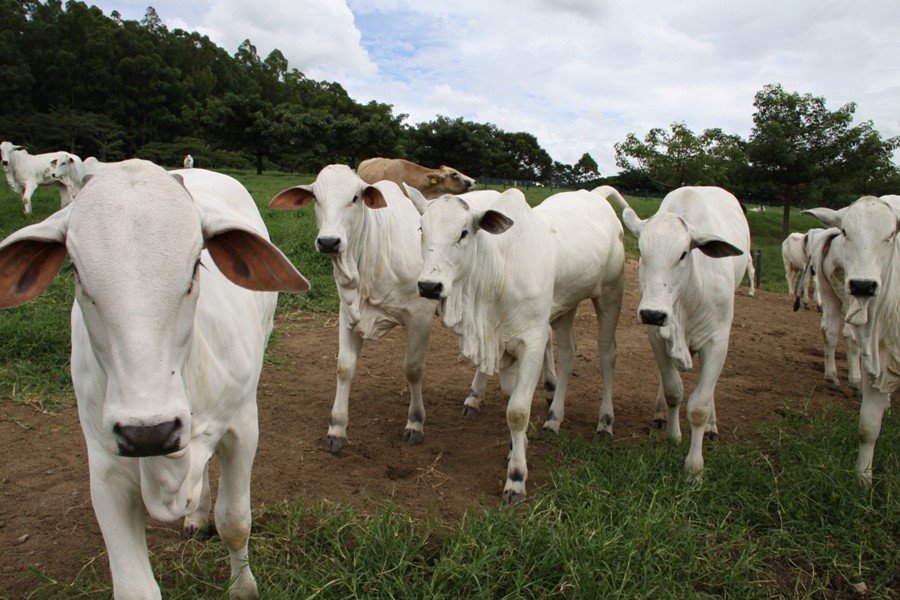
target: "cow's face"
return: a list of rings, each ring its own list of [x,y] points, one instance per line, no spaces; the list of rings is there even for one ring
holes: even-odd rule
[[[640,322],[647,325],[660,326],[667,326],[672,318],[675,301],[682,295],[683,287],[687,284],[692,266],[692,241],[687,225],[679,218],[669,213],[662,213],[648,220],[639,238],[639,277],[641,296],[638,312]]]
[[[10,162],[12,153],[21,148],[7,141],[3,141],[0,145],[0,160],[4,169],[8,169]]]
[[[475,236],[481,231],[491,234],[498,234],[507,230],[514,223],[507,217],[496,210],[473,211],[465,201],[455,196],[445,195],[432,200],[422,214],[421,227],[421,247],[423,259],[423,269],[418,281],[419,296],[431,299],[442,299],[448,296],[457,282],[464,277],[468,270],[474,268]]]
[[[335,258],[340,257],[350,246],[350,240],[358,237],[364,227],[365,211],[372,208],[385,208],[386,202],[379,189],[362,181],[352,169],[345,165],[329,165],[321,171],[312,185],[303,185],[283,190],[270,201],[269,207],[289,210],[301,208],[314,200],[318,234],[315,242],[317,251]]]
[[[474,189],[476,183],[474,179],[465,175],[453,168],[443,165],[439,168],[442,175],[442,180],[446,193],[455,194],[460,194],[468,192]]]
[[[70,155],[66,153],[61,153],[58,158],[52,159],[51,164],[52,169],[51,176],[55,179],[65,182],[70,178],[71,171],[73,167],[74,158]]]
[[[183,377],[192,341],[194,315],[199,291],[200,255],[203,245],[199,211],[182,184],[161,170],[149,173],[140,164],[133,171],[127,166],[102,172],[79,196],[79,201],[71,206],[66,247],[76,274],[76,299],[90,339],[92,349],[106,376],[102,413],[103,444],[112,452],[125,456],[149,456],[169,454],[185,448],[190,438],[192,407]]]
[[[893,208],[885,201],[871,196],[861,198],[852,204],[843,215],[839,223],[841,231],[846,292],[860,302],[876,296],[881,292],[883,282],[883,274],[891,263],[898,227],[898,217]]]

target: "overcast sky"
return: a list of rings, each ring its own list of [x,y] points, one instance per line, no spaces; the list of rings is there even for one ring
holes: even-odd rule
[[[409,114],[408,124],[432,120],[439,115],[495,125],[506,132],[531,132],[556,161],[572,164],[588,151],[599,164],[602,175],[615,173],[614,145],[631,132],[642,138],[650,128],[682,121],[697,134],[714,126],[747,139],[752,128],[753,96],[768,83],[781,83],[785,90],[824,97],[831,111],[849,102],[857,102],[856,121],[871,120],[884,137],[900,135],[900,0],[759,0],[755,2],[614,0],[216,0],[103,0],[94,2],[107,15],[117,9],[123,18],[140,20],[151,5],[168,28],[201,32],[232,55],[246,38],[255,45],[262,59],[277,47],[294,67],[313,79],[339,82],[357,102],[376,101],[393,105],[394,114]]]

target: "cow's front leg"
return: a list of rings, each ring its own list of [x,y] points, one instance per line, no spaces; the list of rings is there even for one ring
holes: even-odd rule
[[[425,409],[422,392],[425,356],[433,320],[431,313],[427,313],[424,318],[414,319],[406,325],[407,331],[407,351],[404,364],[404,368],[410,391],[410,402],[408,412],[408,418],[402,438],[404,442],[411,444],[420,443],[424,438]]]
[[[229,552],[231,572],[229,591],[229,600],[250,600],[258,598],[257,585],[249,564],[248,544],[251,528],[251,509],[250,494],[251,472],[258,441],[258,418],[256,401],[245,403],[240,415],[236,415],[233,421],[236,425],[222,437],[216,449],[221,468],[215,511],[216,526],[219,535]]]
[[[597,428],[594,436],[605,437],[611,437],[613,433],[614,414],[613,399],[613,391],[616,350],[616,332],[622,306],[624,283],[621,277],[617,283],[604,289],[599,299],[592,299],[598,319],[598,352],[603,389]]]
[[[91,498],[97,520],[107,549],[113,585],[113,595],[116,600],[155,600],[161,598],[159,587],[154,579],[148,555],[145,531],[145,515],[136,460],[110,456],[101,448],[88,442]]]
[[[860,443],[856,467],[857,475],[861,483],[865,485],[871,485],[875,443],[879,436],[885,409],[890,404],[890,396],[879,391],[872,386],[868,376],[862,378],[862,399],[860,411],[858,434]]]
[[[702,449],[708,422],[714,406],[714,394],[716,384],[724,364],[728,349],[728,339],[709,342],[700,351],[701,364],[696,388],[690,396],[687,405],[687,416],[691,429],[690,447],[684,466],[685,475],[690,479],[700,479],[704,464]]]
[[[351,387],[363,341],[361,336],[348,327],[349,322],[346,305],[342,303],[339,312],[339,347],[337,363],[336,386],[336,392],[327,435],[327,448],[330,453],[338,453],[347,442],[347,430],[349,415],[349,398]]]
[[[208,539],[212,533],[209,523],[210,510],[212,505],[209,478],[209,463],[207,462],[204,467],[200,501],[196,510],[185,518],[181,535],[182,539],[196,539],[202,541]]]
[[[680,444],[682,437],[680,425],[680,406],[683,399],[684,391],[682,378],[672,359],[668,356],[665,341],[651,331],[649,337],[656,359],[660,375],[660,385],[658,389],[654,423],[659,429],[665,424],[667,437],[676,444]]]
[[[546,327],[536,343],[519,343],[522,347],[518,354],[518,360],[507,369],[517,368],[517,377],[507,407],[506,415],[511,438],[511,446],[507,469],[507,477],[503,493],[503,502],[510,504],[522,501],[526,495],[527,466],[526,459],[527,437],[527,428],[530,421],[530,410],[537,383],[541,374],[547,331]]]
[[[470,388],[469,392],[464,402],[463,412],[463,416],[479,416],[481,408],[481,403],[484,397],[489,376],[481,371],[476,369]]]

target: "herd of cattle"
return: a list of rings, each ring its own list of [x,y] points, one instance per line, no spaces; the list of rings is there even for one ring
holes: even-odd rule
[[[597,434],[612,435],[615,334],[624,296],[624,226],[639,240],[639,312],[661,373],[654,420],[678,443],[681,439],[679,408],[685,394],[681,376],[699,355],[699,380],[686,405],[692,441],[683,467],[688,478],[701,477],[703,438],[718,436],[713,392],[727,355],[736,288],[753,269],[748,222],[736,197],[717,187],[683,187],[667,195],[654,216],[641,220],[615,188],[557,193],[532,209],[519,189],[473,191],[475,181],[452,168],[429,169],[402,160],[377,158],[352,167],[330,164],[311,183],[286,189],[270,200],[272,208],[295,210],[314,202],[317,227],[316,250],[331,258],[340,301],[336,392],[327,434],[327,449],[338,453],[347,441],[350,390],[362,344],[400,325],[408,331],[404,368],[411,394],[403,440],[414,444],[424,439],[425,408],[422,391],[425,352],[435,315],[459,337],[461,351],[476,367],[463,414],[477,415],[490,376],[497,374],[509,399],[506,412],[511,441],[503,499],[515,503],[527,494],[526,433],[534,391],[541,379],[550,404],[543,428],[557,433],[564,418],[566,392],[575,359],[574,323],[577,305],[590,299],[598,320],[598,345],[603,386]],[[250,474],[258,439],[256,392],[278,292],[305,292],[309,282],[271,242],[253,198],[239,182],[225,175],[195,168],[189,155],[182,170],[169,171],[141,159],[104,164],[65,153],[32,156],[18,146],[2,142],[3,169],[28,213],[34,187],[51,181],[63,186],[61,209],[42,221],[22,228],[0,242],[0,307],[13,307],[33,299],[47,287],[68,256],[77,284],[71,314],[71,372],[89,459],[91,498],[107,548],[116,598],[160,598],[145,546],[144,511],[166,522],[184,518],[185,536],[207,528],[211,506],[208,461],[215,452],[222,466],[214,522],[231,558],[231,598],[257,598],[257,586],[249,565]],[[800,271],[796,302],[814,272],[826,338],[826,378],[834,379],[834,346],[841,323],[856,366],[850,381],[862,390],[857,471],[862,482],[871,482],[873,449],[889,394],[900,385],[900,257],[896,236],[900,197],[866,197],[841,210],[807,210],[831,228],[784,241],[784,257],[790,287]]]

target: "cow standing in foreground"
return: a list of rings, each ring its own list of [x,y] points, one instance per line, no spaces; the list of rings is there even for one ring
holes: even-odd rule
[[[40,185],[57,187],[60,191],[61,208],[72,202],[68,190],[52,177],[53,166],[52,162],[66,153],[60,152],[55,152],[36,155],[31,155],[23,147],[15,145],[7,141],[3,141],[0,145],[0,159],[8,184],[14,192],[20,194],[24,212],[27,216],[32,214],[31,197]]]
[[[304,292],[309,283],[269,241],[266,229],[252,198],[240,183],[227,176],[203,170],[183,170],[175,176],[146,161],[132,160],[107,169],[87,183],[75,202],[41,222],[19,230],[0,243],[0,307],[12,307],[32,299],[46,289],[68,254],[75,273],[75,299],[71,313],[72,344],[71,370],[89,462],[92,503],[107,547],[115,598],[161,598],[148,558],[143,508],[154,518],[169,522],[183,517],[187,537],[207,528],[211,501],[207,461],[216,453],[221,473],[215,510],[216,528],[231,557],[230,598],[257,598],[257,585],[248,563],[248,542],[251,526],[250,477],[258,436],[256,393],[265,348],[272,326],[278,291]]]
[[[392,181],[399,186],[406,184],[418,190],[428,199],[432,199],[443,194],[461,194],[474,189],[475,185],[475,180],[450,167],[443,165],[436,169],[425,167],[403,159],[394,159],[377,157],[365,160],[360,163],[357,169],[357,173],[362,180],[371,184],[384,180]]]
[[[269,206],[278,209],[296,210],[314,201],[318,233],[315,250],[332,258],[334,276],[341,301],[339,312],[339,345],[336,394],[327,435],[327,449],[336,454],[346,443],[351,385],[364,339],[376,340],[399,324],[407,329],[407,349],[404,366],[410,392],[408,419],[401,439],[411,445],[423,440],[425,412],[422,394],[425,353],[431,330],[436,303],[419,297],[415,287],[422,263],[417,232],[419,219],[416,209],[396,184],[387,180],[368,185],[347,165],[329,165],[321,171],[313,184],[296,186],[282,191],[271,200]]]
[[[900,244],[897,233],[900,228],[900,196],[864,196],[843,209],[814,208],[802,212],[815,217],[827,226],[838,228],[841,242],[844,273],[844,285],[848,300],[844,319],[853,329],[862,353],[862,366],[865,372],[861,382],[862,398],[859,421],[859,448],[856,469],[859,480],[866,485],[871,485],[875,444],[879,435],[884,411],[890,401],[890,395],[900,389],[900,285]]]
[[[691,427],[691,444],[685,463],[686,476],[699,477],[703,468],[702,444],[705,435],[714,439],[718,436],[714,398],[715,387],[726,358],[733,315],[735,289],[740,285],[748,265],[750,234],[746,218],[736,198],[725,190],[713,187],[682,187],[668,194],[663,200],[656,214],[642,221],[621,196],[613,196],[621,208],[623,222],[638,240],[640,253],[639,274],[641,297],[638,312],[639,321],[648,326],[648,335],[660,372],[661,381],[657,396],[655,423],[667,423],[667,436],[679,444],[681,440],[679,409],[684,393],[680,371],[691,369],[694,353],[700,357],[700,371],[696,388],[687,401],[687,417]]]

